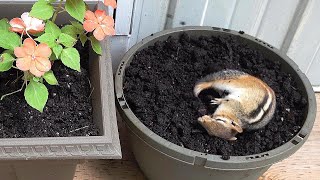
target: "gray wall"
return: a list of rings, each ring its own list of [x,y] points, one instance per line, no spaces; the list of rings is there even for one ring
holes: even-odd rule
[[[313,85],[320,90],[320,25],[319,21],[320,17],[320,0],[195,0],[117,0],[118,4],[116,11],[109,9],[110,14],[116,13],[115,18],[117,36],[110,38],[112,43],[111,47],[113,59],[113,70],[115,70],[122,56],[130,47],[143,38],[151,34],[165,29],[187,25],[213,26],[245,31],[247,33],[263,40],[282,50],[298,64],[302,71],[306,73]],[[18,2],[29,2],[33,0],[12,0]],[[87,0],[88,2],[93,3],[98,0]],[[2,13],[8,9],[1,9]],[[1,0],[0,2],[11,2]]]
[[[320,25],[319,21],[320,15],[320,0],[216,0],[134,0],[133,21],[129,47],[149,35],[164,29],[186,25],[214,26],[238,30],[242,30],[249,34],[259,38],[282,50],[298,64],[302,71],[306,73],[314,86],[320,86],[320,53],[318,52],[320,47]],[[117,0],[121,2],[127,0]]]

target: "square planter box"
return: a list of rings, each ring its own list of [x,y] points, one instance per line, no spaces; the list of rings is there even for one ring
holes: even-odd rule
[[[93,120],[100,130],[100,136],[66,137],[25,138],[14,138],[0,139],[0,171],[1,179],[73,179],[73,175],[77,164],[79,163],[79,159],[117,159],[121,158],[121,152],[116,117],[113,80],[112,65],[110,54],[110,45],[109,40],[105,40],[100,43],[104,51],[100,57],[91,52],[90,55],[90,80],[94,90],[92,96],[93,116]],[[20,16],[24,12],[29,12],[34,1],[0,1],[1,18],[5,17],[9,19]],[[65,13],[56,20],[60,24],[67,23],[70,18]],[[94,9],[97,2],[92,1],[88,2],[90,9]],[[100,1],[98,4],[99,9],[103,9],[107,10]]]

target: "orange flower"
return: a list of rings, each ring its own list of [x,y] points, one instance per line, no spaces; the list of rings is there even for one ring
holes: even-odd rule
[[[105,11],[100,10],[96,10],[94,14],[93,12],[88,10],[85,15],[85,20],[83,24],[84,29],[89,32],[95,31],[93,33],[93,34],[96,39],[100,41],[104,39],[106,36],[115,34],[114,25],[114,21],[112,17],[106,15]]]
[[[105,7],[106,6],[110,6],[115,9],[117,6],[117,4],[115,0],[104,0]]]
[[[34,75],[40,78],[43,74],[51,69],[51,63],[49,59],[50,56],[52,52],[51,51],[47,44],[41,44],[37,45],[35,41],[30,38],[26,38],[28,39],[25,39],[22,46],[21,47],[17,47],[14,49],[14,53],[17,58],[16,64],[17,68],[23,71],[28,71],[28,70]]]
[[[28,12],[26,12],[21,15],[21,18],[13,18],[9,23],[11,26],[10,30],[14,32],[16,32],[20,33],[24,32],[25,35],[27,32],[31,34],[35,34],[43,31],[45,26],[45,25],[42,20],[36,18],[30,17]]]

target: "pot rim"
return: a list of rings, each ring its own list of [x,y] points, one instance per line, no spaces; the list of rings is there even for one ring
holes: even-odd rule
[[[263,41],[239,31],[239,32],[232,30],[214,27],[202,26],[186,26],[162,31],[147,37],[129,49],[122,59],[115,75],[115,89],[117,100],[118,110],[123,113],[123,118],[129,128],[133,132],[141,139],[155,149],[166,155],[184,162],[196,165],[201,165],[207,168],[229,170],[254,169],[271,165],[288,157],[301,147],[302,145],[307,139],[310,133],[314,123],[316,115],[316,102],[314,93],[311,85],[307,77],[291,59],[285,54]],[[123,80],[125,69],[130,63],[131,59],[137,50],[149,42],[156,40],[160,37],[169,35],[175,33],[187,32],[189,31],[213,31],[230,35],[235,35],[257,43],[259,45],[267,48],[282,58],[297,74],[302,81],[308,97],[308,107],[306,120],[300,131],[289,141],[282,145],[276,148],[262,153],[243,156],[232,156],[227,160],[223,160],[220,155],[207,154],[195,151],[176,145],[154,133],[141,122],[130,109],[125,99],[123,91]]]

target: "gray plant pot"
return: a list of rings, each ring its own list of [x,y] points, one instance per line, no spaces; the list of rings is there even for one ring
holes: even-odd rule
[[[119,140],[114,100],[113,78],[112,65],[110,53],[110,46],[109,39],[101,42],[103,50],[102,56],[97,56],[92,52],[89,59],[90,65],[90,80],[94,90],[92,95],[93,115],[93,119],[95,123],[99,128],[101,133],[99,136],[79,137],[59,137],[37,138],[20,138],[0,139],[0,179],[4,179],[8,180],[13,179],[34,180],[38,179],[55,180],[73,179],[75,168],[80,159],[121,159],[121,153],[120,142]],[[33,1],[0,1],[0,17],[4,17],[11,18],[19,16],[24,12],[30,11]],[[63,24],[68,23],[71,18],[65,15],[56,20],[58,23]],[[93,9],[97,3],[90,1],[89,6]],[[98,5],[100,9],[106,8],[101,2]]]
[[[250,179],[255,180],[265,172],[271,165],[288,157],[298,150],[308,138],[315,120],[316,110],[316,106],[315,95],[309,81],[294,62],[285,55],[270,45],[262,41],[251,36],[226,29],[207,27],[184,27],[182,28],[177,28],[160,32],[146,38],[131,48],[124,56],[118,68],[115,79],[115,85],[117,101],[117,107],[129,130],[129,134],[134,155],[141,169],[149,179],[156,180],[175,180],[180,179],[189,180],[202,179],[200,180],[218,179],[229,180]],[[272,59],[280,61],[283,65],[282,70],[292,74],[301,89],[303,94],[308,97],[308,109],[303,127],[292,140],[277,148],[263,153],[246,156],[231,156],[229,160],[223,160],[221,156],[208,154],[208,155],[178,146],[162,138],[154,133],[143,124],[135,115],[131,110],[126,101],[123,91],[123,83],[126,67],[130,66],[130,63],[135,53],[147,47],[152,45],[157,41],[161,41],[165,40],[170,36],[177,37],[183,31],[192,37],[205,36],[240,36],[242,41],[250,46],[263,52],[268,59]]]

